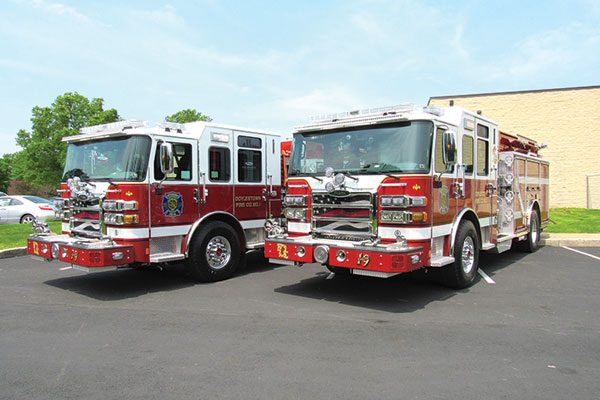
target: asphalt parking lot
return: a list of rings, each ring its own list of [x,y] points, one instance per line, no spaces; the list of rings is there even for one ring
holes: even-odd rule
[[[328,399],[501,399],[599,399],[600,391],[600,248],[577,249],[598,258],[557,247],[546,247],[531,256],[516,252],[482,256],[480,264],[487,277],[465,291],[449,290],[427,280],[401,276],[389,279],[331,277],[317,264],[300,268],[270,266],[254,254],[243,272],[231,280],[212,284],[195,284],[179,265],[160,271],[116,271],[88,274],[72,270],[60,271],[61,264],[38,262],[25,257],[0,260],[0,399],[76,398],[81,399]]]

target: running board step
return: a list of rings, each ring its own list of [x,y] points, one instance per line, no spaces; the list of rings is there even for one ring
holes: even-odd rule
[[[440,267],[451,264],[455,261],[455,257],[445,256],[440,256],[436,257],[432,257],[430,262],[430,266],[433,267]]]
[[[167,262],[172,261],[181,260],[185,258],[185,254],[178,253],[164,252],[163,253],[159,253],[153,254],[150,256],[150,262],[152,263]]]
[[[496,246],[495,244],[488,242],[484,243],[483,242],[481,249],[484,250],[489,250],[495,248]]]
[[[363,270],[359,269],[351,269],[351,273],[354,275],[358,275],[371,277],[382,278],[388,278],[400,274],[398,273],[388,273],[376,271]]]
[[[499,243],[511,240],[515,238],[517,236],[510,234],[512,235],[499,235],[497,238],[497,243]]]

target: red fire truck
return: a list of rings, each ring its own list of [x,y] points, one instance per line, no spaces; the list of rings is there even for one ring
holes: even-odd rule
[[[476,278],[480,250],[500,253],[509,250],[513,243],[531,253],[538,248],[541,230],[549,223],[548,178],[550,164],[539,157],[540,144],[524,137],[501,132],[493,121],[477,113],[454,107],[442,108],[432,107],[397,106],[318,117],[295,131],[284,206],[287,227],[267,221],[268,236],[264,254],[274,263],[293,265],[318,262],[337,274],[351,274],[385,278],[423,268],[438,268],[445,285],[458,288],[469,287]]]
[[[59,202],[62,234],[51,234],[43,224],[34,224],[35,233],[28,239],[28,254],[48,260],[60,260],[84,271],[97,271],[109,268],[163,263],[185,259],[192,275],[201,281],[214,281],[227,278],[234,273],[246,250],[262,248],[265,237],[264,224],[267,218],[281,217],[281,138],[277,133],[206,122],[179,124],[167,123],[152,127],[141,121],[123,121],[117,123],[83,128],[80,135],[64,138],[68,143],[67,156]]]

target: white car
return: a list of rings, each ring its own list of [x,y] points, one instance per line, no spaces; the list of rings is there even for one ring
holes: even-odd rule
[[[45,220],[55,218],[55,206],[48,200],[40,197],[27,195],[25,196],[4,196],[0,197],[0,224],[9,224],[14,223],[31,224],[34,218]]]

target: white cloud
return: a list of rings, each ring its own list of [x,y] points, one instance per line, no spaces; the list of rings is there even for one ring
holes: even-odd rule
[[[383,31],[379,22],[376,17],[369,13],[361,13],[350,16],[351,23],[357,28],[366,34],[381,37],[385,35],[384,31]]]
[[[76,8],[60,3],[54,2],[50,2],[43,0],[15,0],[21,4],[27,4],[36,8],[42,9],[48,12],[56,15],[69,17],[76,20],[80,22],[90,22],[91,20],[89,17],[80,12]]]
[[[576,69],[587,66],[589,62],[597,64],[600,60],[598,53],[598,48],[600,44],[600,29],[589,28],[579,24],[571,24],[554,29],[533,34],[518,44],[516,54],[511,58],[508,70],[510,74],[517,76],[524,77],[540,73],[557,73],[566,69]]]
[[[141,16],[154,22],[159,23],[165,25],[177,25],[181,26],[185,25],[184,19],[178,15],[175,8],[171,5],[168,4],[159,9],[147,11],[141,11],[140,14]]]

